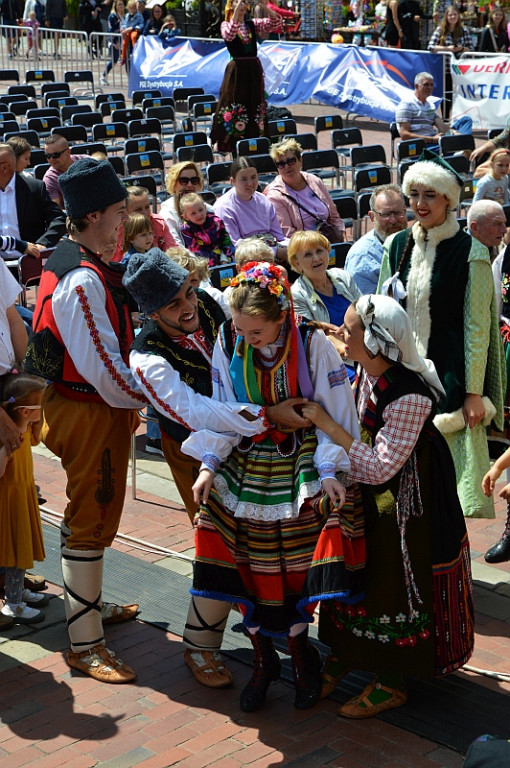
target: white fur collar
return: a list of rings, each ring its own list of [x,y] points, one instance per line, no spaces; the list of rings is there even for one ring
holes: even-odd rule
[[[433,268],[436,256],[436,248],[439,243],[454,236],[460,227],[454,213],[449,213],[444,223],[427,231],[417,222],[413,225],[412,230],[414,241],[407,283],[407,312],[410,318],[414,337],[419,354],[426,358],[431,329],[430,304],[430,294]]]

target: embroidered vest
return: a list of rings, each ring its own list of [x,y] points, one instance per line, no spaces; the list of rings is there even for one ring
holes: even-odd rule
[[[144,327],[135,339],[132,345],[132,349],[149,354],[161,356],[178,372],[181,380],[197,393],[210,397],[212,393],[211,367],[207,359],[197,349],[185,349],[160,329],[152,319]],[[200,326],[210,344],[214,346],[218,333],[219,326],[226,319],[218,303],[204,291],[197,290]],[[169,418],[164,417],[161,412],[157,411],[158,420],[162,431],[177,442],[181,443],[191,434],[188,429]]]
[[[466,394],[465,379],[464,328],[464,305],[469,273],[468,258],[471,246],[471,237],[460,229],[453,237],[438,243],[432,274],[429,307],[431,322],[431,329],[426,356],[433,361],[440,379],[446,391],[446,397],[439,403],[439,412],[453,412],[462,406]],[[391,274],[395,273],[404,249],[411,234],[411,229],[396,234],[391,244],[389,258]],[[400,277],[405,287],[408,279],[411,259],[410,253],[401,269]],[[406,307],[405,299],[401,304]]]
[[[53,314],[52,300],[54,292],[60,280],[69,272],[78,268],[91,269],[100,279],[105,290],[105,310],[119,343],[120,352],[124,361],[128,366],[129,350],[133,337],[128,294],[122,286],[121,279],[124,270],[106,265],[97,256],[71,240],[63,239],[49,259],[42,274],[33,321],[33,329],[30,336],[24,363],[25,369],[65,388],[72,399],[96,402],[104,402],[95,388],[86,381],[78,372],[64,344]],[[76,312],[82,311],[77,297]],[[97,365],[104,365],[98,356]]]
[[[226,46],[229,53],[233,59],[257,56],[257,50],[256,33],[253,21],[245,19],[245,23],[250,31],[250,38],[248,43],[244,43],[241,37],[238,35],[231,41],[225,41]]]

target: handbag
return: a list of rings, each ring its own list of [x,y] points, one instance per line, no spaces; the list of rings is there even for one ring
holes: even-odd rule
[[[290,195],[286,193],[281,193],[286,197],[295,203],[301,211],[302,210],[314,219],[316,223],[315,231],[318,231],[327,238],[330,244],[343,241],[344,237],[344,232],[335,225],[330,223],[328,220],[322,220],[298,201]]]

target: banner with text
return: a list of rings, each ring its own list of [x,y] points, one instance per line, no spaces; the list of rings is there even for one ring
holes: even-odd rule
[[[389,123],[394,120],[395,109],[401,100],[408,97],[416,74],[422,70],[433,74],[436,85],[434,96],[442,97],[443,58],[439,55],[416,51],[403,51],[391,49],[369,49],[351,45],[305,44],[267,41],[259,47],[259,57],[264,68],[265,84],[269,103],[276,105],[298,104],[313,98],[325,104],[361,115],[370,116]],[[151,37],[142,37],[136,44],[131,61],[130,76],[130,91],[157,87],[165,95],[170,95],[175,87],[203,87],[206,93],[218,95],[229,55],[223,41],[203,41],[179,38],[169,46]]]
[[[474,127],[483,129],[498,128],[504,128],[508,125],[510,118],[510,56],[504,54],[500,56],[487,58],[463,58],[459,62],[452,64],[453,96],[452,115],[456,117],[466,114],[472,118]]]

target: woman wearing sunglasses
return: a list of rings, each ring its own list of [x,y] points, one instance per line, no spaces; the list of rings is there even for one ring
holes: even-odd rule
[[[191,192],[200,193],[203,188],[203,178],[199,168],[193,161],[186,161],[171,166],[166,179],[166,189],[169,196],[161,205],[159,213],[165,220],[177,244],[185,245],[180,229],[181,221],[179,206],[179,201],[182,196]],[[206,205],[208,212],[213,212],[211,205]]]
[[[278,220],[285,236],[290,238],[297,230],[319,230],[332,243],[343,242],[345,238],[345,227],[336,207],[323,182],[317,177],[302,170],[301,146],[294,138],[288,138],[272,146],[270,153],[278,169],[279,176],[263,191],[275,208]]]

